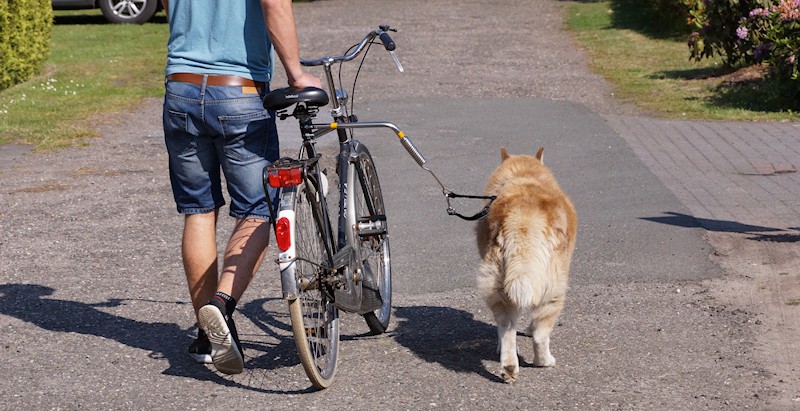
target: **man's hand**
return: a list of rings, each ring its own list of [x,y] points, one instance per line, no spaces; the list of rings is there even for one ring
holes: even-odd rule
[[[310,74],[305,72],[301,72],[300,78],[289,78],[289,86],[296,88],[314,87],[318,88],[322,88],[321,80],[318,78]]]

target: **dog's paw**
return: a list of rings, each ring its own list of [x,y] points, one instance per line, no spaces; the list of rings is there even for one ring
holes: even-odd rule
[[[512,365],[507,365],[503,367],[501,375],[505,383],[512,384],[517,381],[518,373],[519,369],[518,366]]]
[[[540,356],[536,355],[533,361],[533,365],[537,367],[554,367],[556,362],[555,358],[551,354],[547,353],[546,355]]]

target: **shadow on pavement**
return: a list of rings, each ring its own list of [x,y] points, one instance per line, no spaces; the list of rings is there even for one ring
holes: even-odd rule
[[[688,228],[702,228],[709,231],[737,233],[744,234],[754,234],[747,239],[758,241],[781,242],[796,242],[800,241],[800,233],[787,233],[786,230],[796,230],[796,228],[789,228],[785,229],[745,224],[736,221],[716,220],[712,219],[698,218],[685,214],[673,212],[665,212],[668,216],[652,217],[644,217],[639,219],[658,223]]]
[[[243,348],[248,349],[246,353],[246,367],[262,369],[275,369],[294,366],[299,363],[295,343],[291,335],[291,326],[285,309],[281,311],[274,311],[264,308],[267,303],[275,301],[283,303],[283,298],[265,298],[251,301],[237,310],[257,326],[261,333],[258,337],[249,338],[240,334]],[[277,331],[283,330],[283,335]],[[282,316],[285,321],[281,320]]]
[[[210,369],[195,363],[184,351],[190,343],[189,330],[185,330],[172,323],[147,323],[113,315],[97,309],[101,307],[115,307],[123,304],[124,299],[111,299],[104,303],[89,304],[66,300],[48,298],[55,290],[49,287],[36,284],[0,284],[0,313],[17,318],[49,331],[64,333],[74,333],[95,336],[117,341],[128,346],[150,352],[149,356],[155,360],[166,359],[170,365],[162,374],[220,383],[219,384],[262,392],[275,392],[228,379]],[[295,364],[286,364],[260,361],[257,357],[255,362],[248,361],[246,367],[262,367],[266,365],[273,368]],[[294,352],[293,347],[284,347],[282,343],[278,349],[284,353],[290,351]],[[280,393],[299,393],[304,391],[280,391]],[[164,302],[168,304],[183,304],[179,302]],[[259,348],[243,344],[245,348]],[[280,355],[285,358],[292,355]],[[258,318],[265,318],[262,314]]]
[[[497,332],[495,326],[474,319],[472,313],[448,307],[414,306],[412,307],[397,307],[395,311],[398,322],[394,337],[397,342],[409,349],[418,357],[430,363],[437,363],[450,370],[462,373],[476,373],[491,381],[504,382],[500,377],[487,370],[482,362],[487,361],[491,364],[499,364],[499,354],[495,353],[497,341]]]
[[[170,366],[163,374],[196,378],[203,380],[213,379],[213,373],[197,372],[195,364],[180,348],[186,348],[190,342],[188,331],[180,329],[176,324],[162,323],[147,323],[109,314],[97,308],[102,307],[115,307],[123,304],[122,299],[112,299],[105,303],[91,304],[48,298],[55,290],[49,287],[35,284],[0,284],[0,313],[11,316],[30,323],[49,331],[90,335],[114,340],[131,347],[149,351],[152,359],[166,359]],[[175,341],[184,341],[186,345],[176,346]]]

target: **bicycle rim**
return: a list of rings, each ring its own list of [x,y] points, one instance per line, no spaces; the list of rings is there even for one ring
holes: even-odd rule
[[[322,223],[320,206],[316,199],[316,190],[307,182],[299,187],[295,202],[295,244],[297,256],[295,263],[295,275],[300,286],[300,292],[298,298],[289,301],[289,308],[294,338],[303,367],[314,387],[321,389],[326,388],[331,384],[336,372],[339,342],[338,312],[324,291],[321,279],[322,270],[321,266],[327,259],[321,227]]]
[[[374,311],[363,315],[372,334],[380,334],[386,331],[391,317],[391,300],[392,296],[390,255],[388,227],[385,232],[379,235],[360,237],[355,240],[360,248],[363,266],[373,274],[380,292],[382,302],[382,306]],[[364,146],[358,146],[361,150],[355,165],[356,177],[358,181],[354,186],[354,200],[356,220],[377,216],[385,216],[385,212],[382,194],[376,171],[371,157]]]

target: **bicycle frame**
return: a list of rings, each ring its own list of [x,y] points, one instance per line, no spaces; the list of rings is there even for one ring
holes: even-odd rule
[[[264,107],[275,110],[281,119],[296,117],[303,141],[297,156],[278,160],[264,169],[264,184],[278,189],[278,207],[270,202],[270,211],[274,224],[283,297],[288,301],[293,333],[304,369],[316,388],[325,388],[331,383],[335,374],[339,335],[338,311],[356,313],[364,317],[371,332],[376,335],[386,331],[391,316],[391,276],[389,242],[383,198],[374,161],[368,149],[353,137],[353,130],[364,128],[388,128],[394,132],[408,152],[422,165],[425,161],[395,124],[388,122],[359,122],[355,115],[348,113],[346,92],[338,88],[332,72],[333,64],[351,60],[368,48],[378,36],[402,72],[402,67],[393,52],[394,44],[386,31],[391,29],[386,25],[367,34],[347,55],[300,62],[306,66],[322,66],[328,91],[312,88],[274,90],[264,97]],[[335,130],[340,149],[336,158],[338,205],[329,205],[325,198],[327,191],[327,177],[319,163],[321,156],[315,146],[317,139]],[[333,96],[331,115],[334,121],[327,123],[314,123],[319,108],[330,103],[329,96]],[[333,212],[338,212],[335,233],[331,220]],[[287,109],[294,105],[290,114]]]
[[[300,60],[303,66],[322,66],[329,95],[333,96],[331,113],[333,123],[313,123],[318,106],[307,106],[299,104],[291,115],[280,113],[282,119],[292,115],[298,119],[302,138],[301,155],[305,152],[304,158],[314,158],[317,154],[315,148],[316,140],[333,131],[337,132],[339,147],[336,171],[339,178],[337,189],[339,194],[338,215],[338,230],[335,238],[329,227],[325,227],[325,243],[328,260],[323,275],[325,281],[332,281],[346,287],[332,287],[334,306],[348,312],[359,312],[362,296],[360,276],[362,267],[359,247],[352,245],[357,243],[358,229],[374,230],[381,225],[382,221],[356,222],[352,213],[353,203],[351,198],[356,163],[362,150],[358,141],[352,138],[352,130],[366,128],[389,128],[419,165],[424,167],[425,160],[397,126],[390,122],[380,121],[362,122],[347,113],[347,92],[337,87],[332,68],[334,64],[352,60],[368,48],[377,36],[391,54],[399,70],[404,71],[394,52],[394,44],[387,32],[391,28],[382,26],[367,35],[346,55],[315,60]],[[292,207],[297,191],[296,187],[281,188],[279,209],[276,216],[278,222],[282,217],[288,220],[290,245],[278,257],[284,299],[297,298],[301,286],[295,276],[295,219]],[[321,191],[327,179],[316,164],[304,168],[304,172],[313,176],[303,175],[307,185],[316,181]],[[321,221],[329,221],[329,208],[327,202],[321,201]]]

